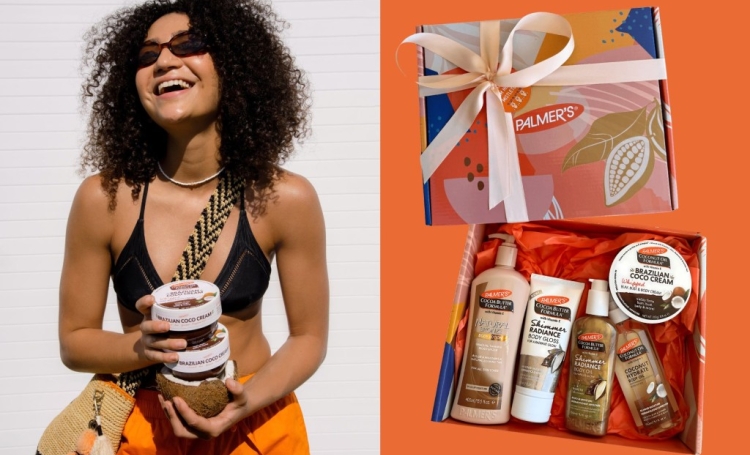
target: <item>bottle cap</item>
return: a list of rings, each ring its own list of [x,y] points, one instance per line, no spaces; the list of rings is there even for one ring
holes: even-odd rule
[[[591,287],[589,291],[586,309],[586,313],[591,315],[607,317],[608,316],[609,304],[611,296],[608,290],[607,281],[596,279],[590,279]]]
[[[498,249],[495,265],[515,268],[517,255],[517,247],[515,243],[515,239],[512,235],[501,233],[489,234],[489,238],[498,238],[503,240],[503,242]]]
[[[609,317],[611,321],[615,324],[617,324],[630,318],[617,306],[614,300],[610,296],[609,305]]]
[[[512,416],[525,421],[537,423],[545,423],[549,421],[551,413],[551,409],[553,404],[554,394],[549,392],[548,397],[531,396],[523,393],[517,389],[514,395],[511,411]]]

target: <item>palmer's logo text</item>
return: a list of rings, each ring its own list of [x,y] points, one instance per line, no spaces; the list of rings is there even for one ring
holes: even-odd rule
[[[579,104],[572,104],[560,104],[539,108],[520,115],[514,119],[515,131],[519,134],[530,133],[550,129],[570,121],[583,114],[583,106]]]
[[[536,300],[540,303],[548,305],[561,305],[567,303],[569,300],[569,298],[562,296],[544,296],[537,299]]]
[[[513,292],[509,290],[493,290],[491,291],[487,291],[482,293],[481,296],[482,297],[489,299],[503,299],[510,296]]]
[[[578,336],[578,340],[585,341],[597,341],[603,339],[603,335],[600,333],[586,333]]]
[[[628,351],[634,348],[638,345],[640,340],[637,338],[630,341],[618,349],[618,354],[623,354]]]
[[[193,282],[194,281],[186,281],[184,282],[178,283],[170,286],[171,291],[172,290],[176,290],[185,289],[198,288],[199,286],[198,284]]]
[[[648,255],[653,256],[664,254],[667,252],[667,248],[657,247],[646,247],[638,250],[638,252],[644,255]]]
[[[497,417],[498,411],[494,410],[484,410],[471,408],[463,406],[459,408],[459,414],[464,417],[469,417],[474,419],[478,419],[485,420],[489,421]]]

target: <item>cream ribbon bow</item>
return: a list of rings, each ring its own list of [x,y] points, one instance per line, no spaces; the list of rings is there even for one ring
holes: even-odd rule
[[[421,155],[423,179],[425,184],[470,127],[486,102],[488,131],[489,210],[504,201],[507,222],[528,221],[528,217],[518,157],[512,114],[504,111],[501,87],[559,86],[627,82],[666,79],[666,68],[663,59],[563,66],[573,52],[574,40],[570,24],[561,16],[552,13],[538,12],[523,17],[511,31],[504,46],[500,51],[500,21],[480,22],[480,55],[446,37],[430,33],[417,33],[405,39],[402,43],[412,43],[423,47],[444,58],[464,70],[466,74],[426,76],[419,77],[420,96],[441,94],[474,88],[448,122]],[[520,30],[557,34],[568,39],[563,49],[545,60],[512,73],[513,47],[513,35]]]

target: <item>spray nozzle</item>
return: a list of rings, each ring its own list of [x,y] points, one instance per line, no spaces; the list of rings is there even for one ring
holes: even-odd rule
[[[588,295],[588,299],[586,311],[588,314],[607,317],[609,309],[610,294],[608,291],[608,283],[606,280],[592,279],[588,279],[591,283],[591,287]]]

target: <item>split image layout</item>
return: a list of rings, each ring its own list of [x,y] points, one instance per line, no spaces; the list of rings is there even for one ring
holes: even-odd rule
[[[737,304],[728,267],[738,260],[726,220],[736,216],[744,158],[737,155],[742,103],[734,46],[743,25],[727,1],[720,21],[708,20],[705,10],[666,0],[655,6],[584,0],[566,5],[544,0],[521,3],[364,0],[0,0],[0,333],[0,454],[138,453],[359,455],[480,451],[650,453],[741,453],[742,420],[721,419],[750,405],[741,393],[719,400],[728,385],[715,376],[740,340],[738,330],[723,330],[721,309]],[[706,367],[706,337],[711,337],[711,366]],[[707,331],[708,281],[713,302]]]

